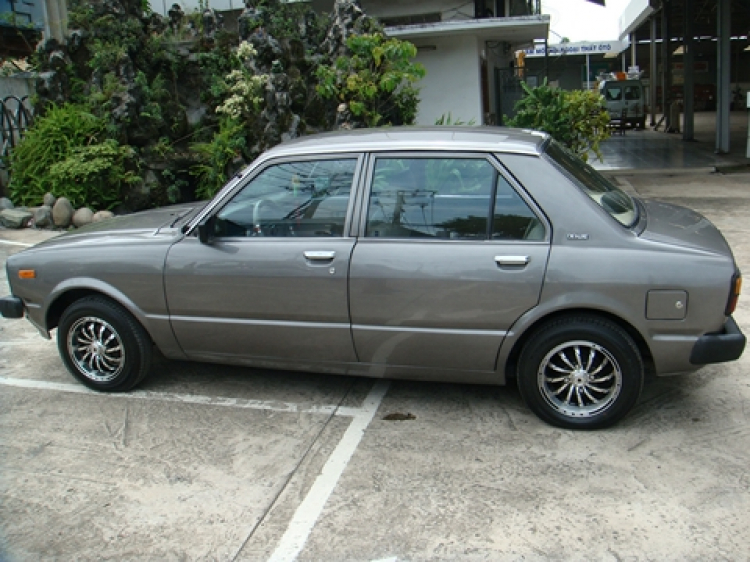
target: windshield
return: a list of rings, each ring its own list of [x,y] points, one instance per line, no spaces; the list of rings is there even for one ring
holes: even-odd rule
[[[634,200],[627,194],[615,186],[601,174],[555,141],[551,141],[547,148],[546,153],[558,166],[562,168],[589,197],[599,205],[621,224],[627,227],[633,226],[637,222],[638,212]]]

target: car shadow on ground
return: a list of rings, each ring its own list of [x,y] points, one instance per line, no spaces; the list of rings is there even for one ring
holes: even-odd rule
[[[358,408],[377,379],[362,377],[299,372],[170,360],[156,353],[150,376],[139,386],[140,390],[159,393],[292,404],[305,408],[317,406]],[[504,386],[394,380],[390,380],[390,387],[378,414],[379,419],[390,417],[393,422],[432,419],[447,423],[453,417],[477,416],[477,421],[492,419],[512,430],[519,430],[519,425],[545,427],[524,404],[514,378]],[[647,422],[671,426],[701,420],[710,405],[702,404],[700,390],[710,381],[713,374],[704,372],[712,367],[698,373],[672,377],[647,376],[641,396],[633,411],[617,426],[632,427]]]

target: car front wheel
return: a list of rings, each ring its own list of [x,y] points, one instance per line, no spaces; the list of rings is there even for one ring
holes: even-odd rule
[[[532,411],[545,421],[556,426],[573,429],[596,429],[610,426],[625,416],[637,402],[643,385],[644,371],[641,355],[633,339],[616,324],[604,318],[592,317],[567,317],[550,322],[533,334],[521,352],[518,369],[518,386],[524,400]]]
[[[88,297],[72,303],[62,315],[58,328],[57,339],[60,354],[66,367],[80,382],[93,389],[101,391],[127,391],[137,385],[148,372],[151,359],[152,345],[148,335],[140,324],[121,306],[103,297]]]

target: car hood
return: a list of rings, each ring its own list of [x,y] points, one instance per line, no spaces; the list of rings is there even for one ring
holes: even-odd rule
[[[194,210],[206,203],[189,203],[159,208],[116,217],[87,225],[39,244],[34,248],[47,248],[60,245],[81,244],[95,243],[99,241],[115,238],[149,238],[154,236],[164,229],[168,229]]]
[[[697,249],[724,255],[732,255],[730,247],[721,233],[709,220],[699,213],[687,208],[662,202],[650,200],[642,201],[646,211],[646,227],[640,236],[645,239],[657,242]]]

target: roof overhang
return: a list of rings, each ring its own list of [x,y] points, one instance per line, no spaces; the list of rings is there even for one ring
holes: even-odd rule
[[[632,0],[624,10],[619,21],[620,32],[619,39],[621,40],[638,29],[659,7],[659,0]]]
[[[401,39],[414,40],[445,36],[475,36],[482,40],[489,41],[503,41],[515,44],[531,42],[535,39],[547,38],[549,29],[550,15],[535,15],[528,16],[457,20],[433,23],[386,27],[385,32],[389,36]]]
[[[32,54],[36,45],[41,38],[41,31],[35,28],[21,28],[13,26],[0,24],[0,57],[10,56],[17,57],[25,57]]]

